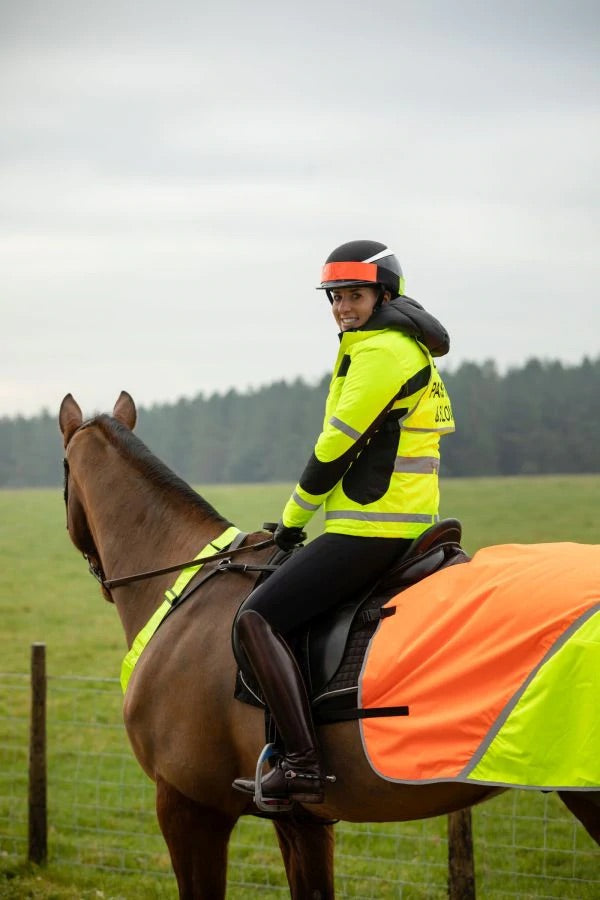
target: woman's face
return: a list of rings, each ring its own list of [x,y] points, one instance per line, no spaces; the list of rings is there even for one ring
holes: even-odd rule
[[[366,285],[355,285],[331,290],[333,316],[341,332],[357,328],[365,324],[370,317],[377,301],[378,293],[377,287]],[[387,302],[390,298],[389,292],[385,292],[383,302]]]

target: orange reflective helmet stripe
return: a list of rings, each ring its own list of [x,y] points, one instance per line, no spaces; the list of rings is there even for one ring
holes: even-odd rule
[[[335,262],[325,264],[322,271],[321,282],[352,280],[377,283],[377,266],[375,263],[353,262]]]

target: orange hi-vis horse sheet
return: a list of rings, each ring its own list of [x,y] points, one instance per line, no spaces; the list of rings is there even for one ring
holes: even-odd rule
[[[366,708],[409,705],[408,717],[364,718],[360,724],[364,749],[372,768],[383,778],[406,783],[458,781],[532,788],[587,790],[600,789],[600,546],[566,543],[524,545],[501,545],[480,550],[470,562],[440,571],[394,597],[385,605],[397,607],[395,614],[382,620],[367,652],[359,685],[359,705]]]

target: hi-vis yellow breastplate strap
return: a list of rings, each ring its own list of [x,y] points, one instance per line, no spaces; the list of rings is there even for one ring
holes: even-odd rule
[[[172,587],[165,592],[165,599],[146,624],[136,636],[129,651],[122,662],[120,681],[123,693],[125,692],[133,671],[142,652],[175,602],[194,576],[202,568],[203,562],[184,569],[177,578]],[[224,549],[232,542],[240,530],[232,525],[219,536],[205,546],[194,559],[200,560]]]

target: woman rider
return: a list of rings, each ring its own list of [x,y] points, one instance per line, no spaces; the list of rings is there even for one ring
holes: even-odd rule
[[[234,641],[249,660],[286,750],[261,781],[263,799],[322,803],[324,782],[308,697],[298,665],[284,637],[329,608],[366,588],[406,551],[412,541],[438,520],[439,435],[455,430],[450,403],[432,357],[447,354],[450,342],[445,328],[416,301],[404,295],[404,279],[397,257],[383,243],[360,240],[343,244],[330,254],[323,268],[320,289],[325,290],[339,331],[340,346],[326,403],[324,423],[313,452],[285,508],[274,535],[276,545],[289,551],[306,537],[302,530],[317,509],[325,503],[325,532],[297,552],[246,599],[236,620]],[[254,779],[240,778],[233,783],[237,789],[254,794]]]

